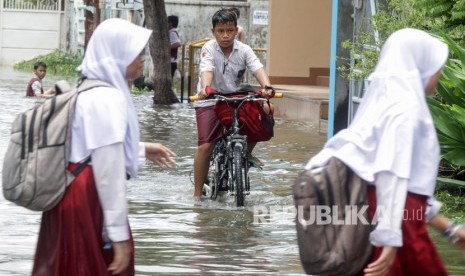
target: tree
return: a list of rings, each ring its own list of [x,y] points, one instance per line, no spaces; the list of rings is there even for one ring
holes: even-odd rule
[[[172,81],[170,68],[170,43],[169,38],[167,17],[166,13],[164,0],[143,0],[144,11],[147,29],[148,28],[154,31],[149,41],[149,47],[151,58],[152,56],[154,72],[151,76],[153,82],[154,92],[153,101],[157,104],[171,104],[179,101],[172,90]]]
[[[84,49],[86,49],[91,36],[92,36],[93,32],[95,29],[100,23],[100,10],[99,1],[93,0],[86,0],[85,3],[86,3],[85,16],[85,30]]]

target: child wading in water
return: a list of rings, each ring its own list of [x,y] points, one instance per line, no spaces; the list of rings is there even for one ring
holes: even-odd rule
[[[26,97],[42,97],[44,98],[54,96],[55,92],[53,88],[51,88],[44,92],[42,84],[42,79],[45,77],[46,73],[46,65],[43,61],[39,61],[34,64],[34,77],[30,80],[28,84],[26,93]]]

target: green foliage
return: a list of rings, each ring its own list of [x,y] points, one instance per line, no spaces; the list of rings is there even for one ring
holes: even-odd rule
[[[142,88],[144,89],[140,89],[134,86],[133,88],[132,86],[131,93],[136,94],[142,94],[147,93],[152,91],[147,87]]]
[[[463,33],[465,30],[465,0],[418,0],[418,5],[423,7],[426,11],[426,15],[431,19],[440,22],[443,26],[445,30],[449,32],[453,36],[462,37]]]
[[[465,198],[463,195],[463,191],[459,189],[446,188],[442,188],[436,189],[434,196],[436,200],[440,201],[443,205],[441,209],[441,214],[442,214],[455,221],[461,223],[465,223],[465,214],[463,211],[465,207]]]
[[[465,182],[452,179],[438,177],[437,182],[436,188],[434,196],[437,200],[443,203],[443,207],[441,209],[441,213],[453,220],[461,223],[465,222],[465,214],[463,210],[465,207]]]
[[[451,21],[445,20],[452,17],[452,11],[458,19],[459,11],[465,13],[465,0],[456,1],[444,0],[390,0],[385,6],[378,1],[378,13],[369,19],[372,30],[357,30],[353,41],[347,41],[341,46],[350,50],[353,61],[350,68],[342,67],[338,68],[343,75],[349,79],[361,80],[368,76],[373,70],[379,57],[379,50],[389,36],[397,30],[408,27],[427,30],[431,33],[445,33],[448,29],[448,25]],[[452,57],[445,66],[442,78],[438,86],[436,98],[427,100],[435,123],[441,148],[442,158],[445,164],[442,168],[452,171],[448,176],[459,179],[465,179],[465,115],[465,66],[465,49],[460,45],[461,41],[456,39],[457,34],[442,35],[444,41],[449,45]],[[436,17],[427,16],[434,12]],[[377,33],[378,40],[374,40]],[[441,175],[445,172],[440,170]]]
[[[338,70],[342,75],[348,79],[352,79],[361,80],[369,75],[373,71],[379,56],[380,49],[389,35],[396,31],[407,27],[421,29],[431,29],[438,24],[430,21],[426,21],[426,13],[425,9],[417,5],[417,0],[389,0],[386,5],[382,1],[377,1],[377,14],[369,19],[372,30],[357,30],[352,41],[345,41],[341,46],[350,51],[353,62],[349,68],[344,66],[339,67]]]
[[[433,98],[428,98],[428,104],[435,123],[441,149],[442,158],[454,166],[461,172],[464,170],[459,167],[465,167],[465,72],[465,49],[448,36],[444,35],[443,39],[449,46],[451,57],[446,64],[443,70],[443,76],[440,81],[437,90],[437,95]]]
[[[38,56],[30,60],[20,62],[15,64],[14,68],[19,70],[28,71],[32,71],[35,63],[38,61],[42,61],[46,63],[48,73],[58,74],[65,76],[79,76],[79,72],[75,69],[81,64],[83,58],[80,53],[69,53],[58,49],[48,54]]]

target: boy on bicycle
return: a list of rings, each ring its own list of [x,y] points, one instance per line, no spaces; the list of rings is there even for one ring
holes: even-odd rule
[[[220,9],[212,16],[212,33],[215,39],[205,43],[201,50],[200,71],[200,76],[197,89],[199,98],[204,99],[208,96],[204,89],[208,86],[225,94],[233,93],[241,89],[241,84],[244,78],[246,69],[250,71],[264,89],[263,90],[264,96],[270,97],[273,93],[270,87],[270,81],[261,63],[251,48],[247,45],[234,39],[238,31],[236,14],[228,9]],[[224,134],[223,127],[216,116],[214,109],[214,103],[210,102],[196,102],[194,105],[196,111],[196,115],[198,134],[198,148],[194,158],[194,182],[195,186],[194,195],[194,199],[200,199],[205,181],[208,173],[210,158],[216,141]],[[270,108],[267,104],[263,106],[266,113],[270,113]],[[252,150],[256,143],[249,143],[248,149]]]

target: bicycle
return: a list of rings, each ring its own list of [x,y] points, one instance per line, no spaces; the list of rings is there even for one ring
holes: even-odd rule
[[[242,106],[247,102],[264,101],[269,100],[261,96],[261,91],[255,90],[240,91],[240,92],[227,95],[233,97],[227,97],[210,88],[207,87],[209,96],[205,101],[222,102],[227,103],[233,107],[233,112],[232,121],[224,136],[216,142],[210,161],[210,168],[207,177],[206,183],[210,188],[210,198],[214,201],[217,197],[219,191],[227,191],[231,196],[235,196],[236,206],[240,207],[244,206],[244,201],[245,195],[250,195],[250,180],[248,174],[250,161],[247,146],[248,139],[247,135],[241,134],[241,130],[244,126],[239,114]],[[273,89],[273,98],[282,98],[282,93],[275,93]],[[191,96],[189,99],[193,101],[199,100],[197,96]]]

